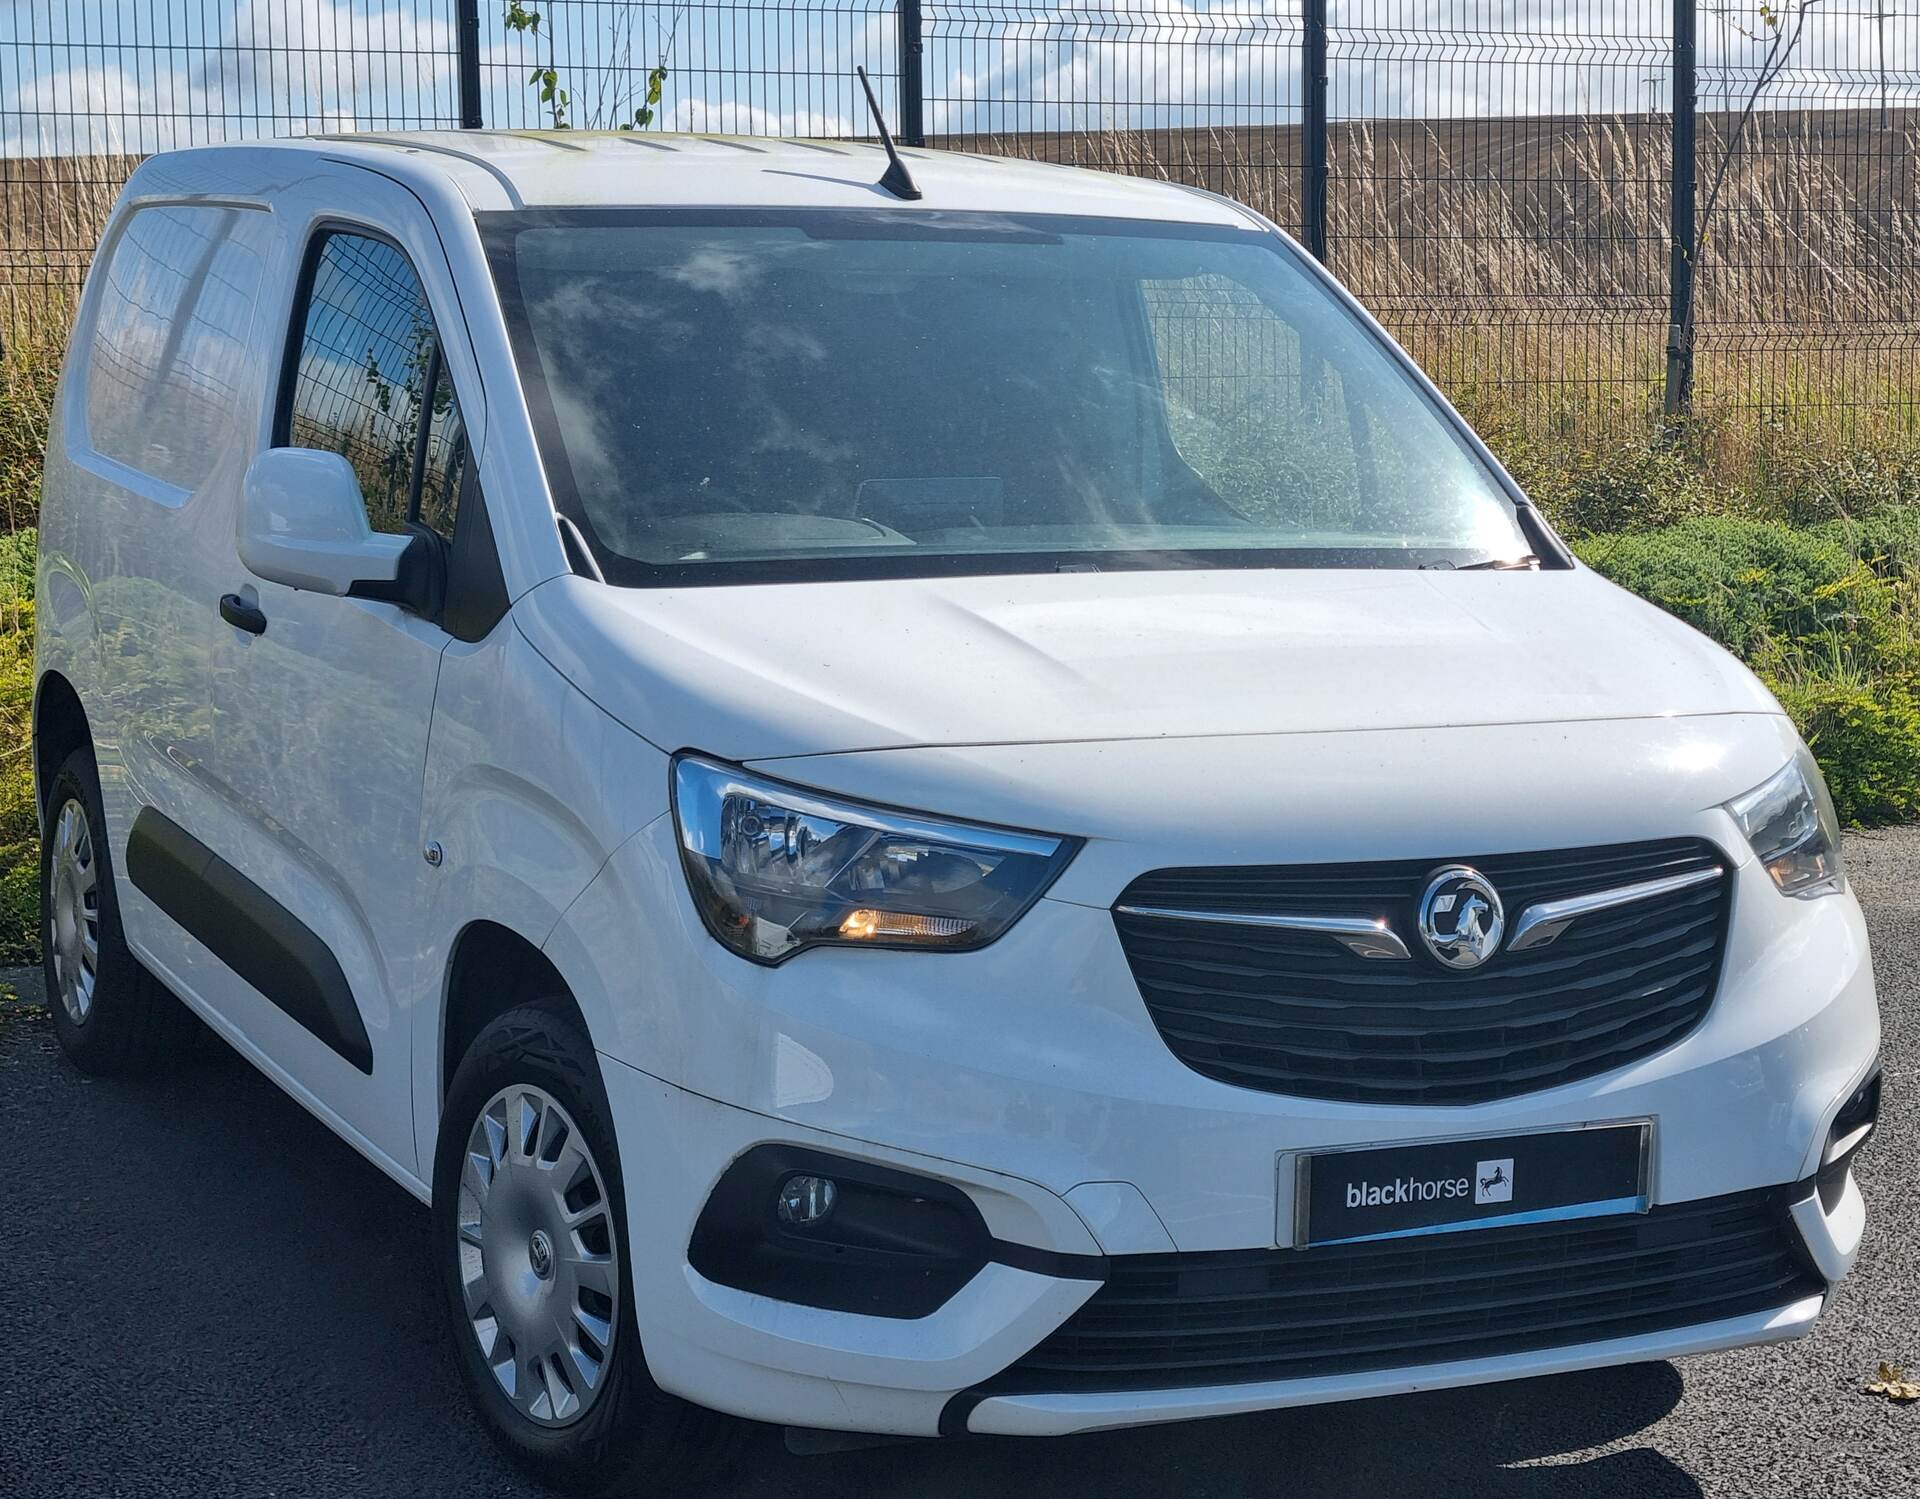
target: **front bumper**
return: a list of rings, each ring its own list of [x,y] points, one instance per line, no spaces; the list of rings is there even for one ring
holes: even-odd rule
[[[955,1399],[995,1377],[1073,1316],[1101,1281],[992,1262],[931,1316],[907,1320],[809,1308],[713,1283],[688,1264],[692,1226],[727,1165],[757,1144],[795,1145],[932,1177],[968,1194],[996,1239],[1060,1255],[1093,1257],[1275,1248],[1290,1234],[1278,1186],[1295,1151],[1531,1130],[1604,1119],[1651,1118],[1650,1192],[1656,1206],[1810,1181],[1837,1109],[1868,1073],[1878,1049],[1878,1017],[1863,922],[1851,895],[1786,904],[1751,858],[1738,868],[1726,963],[1712,1012],[1675,1046],[1615,1071],[1555,1089],[1470,1107],[1375,1107],[1261,1094],[1203,1078],[1177,1062],[1150,1024],[1105,908],[1048,898],[995,946],[966,956],[817,952],[773,971],[742,963],[710,941],[686,897],[669,824],[659,821],[622,849],[558,929],[549,948],[580,992],[600,1052],[626,1165],[635,1289],[649,1365],[662,1386],[697,1402],[753,1418],[824,1428],[920,1435],[949,1431],[1066,1432],[1517,1377],[1792,1337],[1811,1326],[1819,1296],[1728,1321],[1470,1361],[1217,1388]],[[1852,1185],[1828,1208],[1809,1189],[1793,1217],[1806,1254],[1829,1283],[1851,1267],[1864,1216]]]
[[[652,1375],[663,1387],[700,1404],[755,1419],[816,1428],[922,1436],[980,1433],[1054,1435],[1519,1378],[1785,1340],[1810,1331],[1824,1298],[1812,1293],[1741,1317],[1499,1356],[1224,1386],[1065,1393],[983,1394],[977,1391],[1077,1313],[1102,1287],[1097,1270],[1077,1275],[1073,1266],[1101,1264],[1099,1239],[1064,1198],[1036,1184],[964,1166],[823,1135],[700,1097],[614,1061],[602,1059],[619,1138],[652,1142],[644,1198],[630,1188],[629,1240],[644,1342]],[[1061,1258],[1060,1274],[991,1261],[944,1305],[926,1317],[904,1319],[822,1310],[733,1289],[706,1279],[688,1263],[687,1237],[725,1163],[772,1140],[838,1152],[958,1186],[1011,1242],[1046,1246]],[[1850,1173],[1830,1209],[1809,1180],[1790,1191],[1792,1228],[1809,1265],[1830,1282],[1846,1274],[1856,1257],[1865,1220],[1860,1195]]]

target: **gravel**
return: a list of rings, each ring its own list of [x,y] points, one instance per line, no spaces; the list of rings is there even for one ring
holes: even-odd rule
[[[22,999],[0,1007],[0,1294],[0,1495],[30,1496],[509,1495],[534,1492],[501,1463],[465,1408],[427,1268],[426,1210],[226,1050],[152,1080],[91,1082],[62,1061],[45,1014],[31,1006],[39,975],[14,973]],[[1179,1495],[1280,1495],[1638,1496],[1909,1495],[1920,1485],[1920,1403],[1899,1406],[1862,1390],[1881,1360],[1920,1368],[1920,1124],[1904,1105],[1920,1072],[1920,828],[1852,838],[1848,855],[1874,938],[1885,1028],[1888,1116],[1860,1172],[1873,1220],[1860,1261],[1811,1336],[1792,1344],[1583,1375],[1037,1443],[971,1438],[796,1458],[771,1428],[752,1429],[737,1476],[717,1493],[744,1496]]]

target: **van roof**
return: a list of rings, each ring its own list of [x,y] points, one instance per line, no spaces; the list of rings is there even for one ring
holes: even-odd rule
[[[876,185],[887,164],[882,147],[864,142],[606,131],[440,130],[341,134],[254,144],[361,160],[399,177],[426,173],[452,182],[476,211],[546,206],[867,207],[902,204]],[[1248,226],[1248,219],[1230,203],[1176,184],[1113,173],[957,151],[902,148],[927,209],[1046,212]],[[196,147],[180,156],[245,147]]]

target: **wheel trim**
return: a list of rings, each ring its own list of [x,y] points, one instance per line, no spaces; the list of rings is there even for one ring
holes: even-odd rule
[[[98,864],[92,831],[84,807],[71,797],[62,804],[55,818],[50,855],[49,901],[47,942],[58,999],[74,1024],[84,1023],[92,1011],[98,972],[100,925]]]
[[[584,1416],[605,1388],[619,1322],[619,1272],[614,1214],[601,1169],[573,1119],[553,1096],[535,1086],[514,1084],[493,1095],[470,1129],[459,1185],[456,1224],[462,1294],[469,1329],[498,1387],[522,1417],[547,1428],[568,1425]]]

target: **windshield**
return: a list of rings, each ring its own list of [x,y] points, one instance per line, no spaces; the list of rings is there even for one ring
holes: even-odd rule
[[[1508,495],[1399,361],[1274,234],[1194,225],[892,210],[806,212],[584,210],[483,216],[483,225],[556,501],[582,531],[610,582],[640,584],[1148,566],[1485,566],[1529,552]]]

